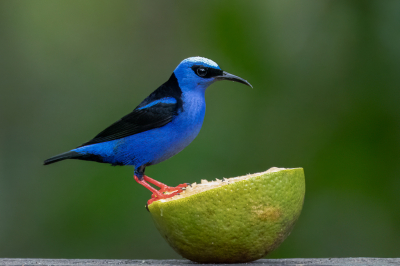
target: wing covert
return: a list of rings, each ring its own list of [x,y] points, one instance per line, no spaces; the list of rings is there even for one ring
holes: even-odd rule
[[[83,144],[78,147],[114,140],[122,138],[139,133],[156,128],[162,127],[172,121],[173,117],[177,114],[178,110],[177,102],[175,99],[167,98],[169,100],[161,99],[141,107],[139,106],[129,114],[127,115],[104,130],[97,135],[90,141]]]
[[[183,110],[182,92],[180,88],[175,74],[173,73],[167,82],[166,82],[153,92],[145,99],[130,113],[101,132],[93,139],[83,144],[79,147],[123,138],[132,135],[163,126],[171,122],[176,115]]]

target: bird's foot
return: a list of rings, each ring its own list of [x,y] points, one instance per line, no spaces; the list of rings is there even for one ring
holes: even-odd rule
[[[168,195],[172,193],[168,193],[170,192],[174,192],[178,191],[179,192],[183,191],[183,188],[187,187],[189,184],[190,183],[181,184],[175,187],[171,187],[158,181],[153,179],[149,177],[144,175],[143,177],[145,181],[146,181],[160,188],[161,189],[157,191]]]
[[[171,187],[166,185],[159,190],[159,192],[163,192],[161,193],[168,192],[166,193],[172,192],[179,191],[177,192],[181,192],[189,185],[187,184],[181,184],[175,187]]]
[[[135,175],[134,177],[137,182],[142,185],[148,189],[153,193],[150,200],[148,201],[148,205],[155,201],[162,199],[170,198],[176,195],[183,191],[185,187],[186,187],[190,184],[187,183],[183,184],[181,184],[175,187],[171,187],[164,184],[147,176],[144,175],[142,180],[138,180],[140,179]],[[149,185],[147,182],[148,182],[160,188],[160,190],[158,190]]]
[[[147,204],[149,205],[155,201],[159,200],[164,199],[170,198],[176,195],[179,195],[182,190],[179,190],[175,189],[171,192],[163,192],[161,196],[158,195],[154,193],[151,195],[151,199],[149,200],[148,200]],[[173,189],[171,186],[171,190]],[[161,191],[160,189],[159,191]]]
[[[178,195],[189,185],[188,183],[182,184],[179,185],[175,187],[171,187],[153,179],[146,176],[144,176],[144,180],[159,187],[161,189],[156,192],[159,192],[157,193],[153,193],[150,200],[148,201],[148,205],[155,201],[162,199],[170,198],[176,195]],[[160,196],[158,193],[159,193],[163,194]]]

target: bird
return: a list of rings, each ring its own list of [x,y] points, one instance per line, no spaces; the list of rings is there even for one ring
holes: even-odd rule
[[[169,79],[146,98],[131,112],[99,133],[92,139],[73,149],[50,158],[44,161],[44,166],[67,159],[74,159],[107,163],[114,166],[121,165],[127,165],[134,166],[134,180],[152,192],[152,200],[158,200],[172,197],[182,191],[188,184],[181,184],[175,187],[168,186],[145,175],[146,167],[157,164],[164,161],[180,152],[196,138],[202,126],[206,110],[205,93],[206,89],[216,81],[227,80],[244,84],[253,87],[248,81],[224,71],[212,60],[198,56],[184,59],[175,69]],[[158,190],[149,184],[152,184],[160,189]]]

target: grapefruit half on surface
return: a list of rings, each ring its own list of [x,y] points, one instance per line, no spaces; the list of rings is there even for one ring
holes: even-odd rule
[[[190,260],[201,263],[242,263],[260,259],[278,247],[290,233],[302,210],[305,192],[305,180],[303,168],[297,168],[287,169],[274,167],[264,172],[209,182],[203,179],[200,184],[194,183],[183,192],[171,198],[155,201],[148,205],[148,209],[160,233],[177,253]]]

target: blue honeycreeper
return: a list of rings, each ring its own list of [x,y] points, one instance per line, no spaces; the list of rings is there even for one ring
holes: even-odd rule
[[[115,165],[131,165],[135,166],[134,177],[137,182],[150,190],[156,200],[173,196],[180,192],[187,184],[182,184],[176,187],[170,187],[144,175],[146,167],[163,161],[178,153],[191,143],[198,134],[202,126],[206,108],[205,99],[205,91],[207,87],[216,81],[223,80],[228,80],[242,83],[251,87],[250,83],[239,77],[221,70],[219,66],[213,61],[202,57],[191,57],[182,61],[174,71],[168,81],[163,84],[138,105],[133,111],[101,132],[89,141],[72,150],[45,160],[45,165],[67,159],[75,159],[93,161]],[[156,189],[146,182],[156,185],[160,190]],[[168,195],[163,192],[173,192]]]

